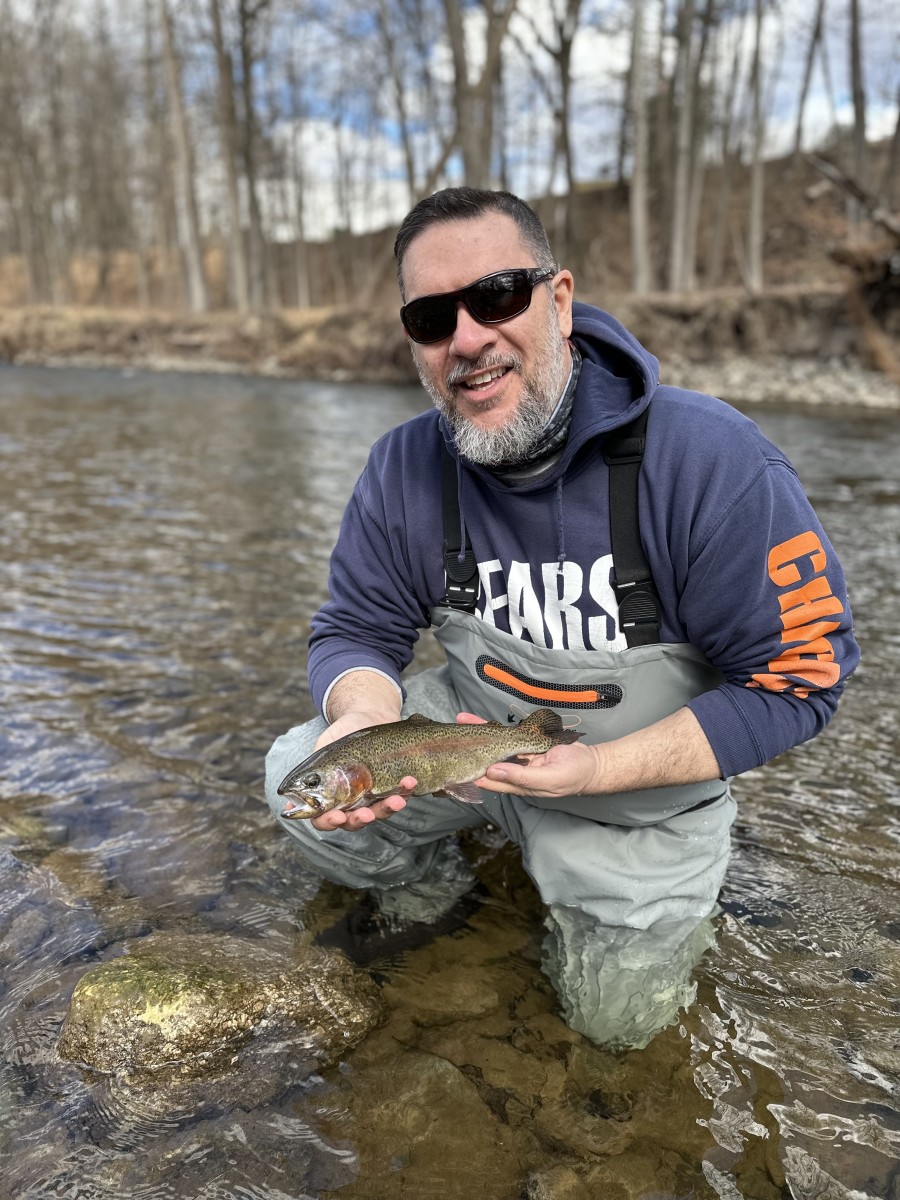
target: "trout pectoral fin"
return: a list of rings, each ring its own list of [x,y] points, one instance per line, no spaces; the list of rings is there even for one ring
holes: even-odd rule
[[[449,797],[466,804],[480,804],[484,802],[479,790],[473,783],[449,783],[439,790],[435,790],[432,794],[439,797]]]

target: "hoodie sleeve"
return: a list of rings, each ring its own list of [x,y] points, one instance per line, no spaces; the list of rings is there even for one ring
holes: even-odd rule
[[[680,601],[680,615],[689,638],[724,673],[725,683],[693,700],[689,706],[704,728],[725,777],[737,774],[761,764],[820,732],[833,716],[846,680],[859,661],[842,567],[792,467],[782,456],[767,458],[708,531],[694,541],[693,557]]]
[[[415,594],[401,539],[388,533],[376,474],[371,461],[356,486],[343,516],[340,533],[331,558],[328,599],[313,618],[308,663],[310,692],[320,712],[329,685],[343,672],[369,667],[385,674],[401,688],[400,674],[410,661],[420,629],[429,625],[427,613]]]

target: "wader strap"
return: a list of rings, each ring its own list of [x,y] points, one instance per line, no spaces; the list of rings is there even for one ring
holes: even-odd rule
[[[650,405],[633,421],[608,435],[604,443],[604,458],[609,468],[609,499],[613,568],[613,586],[619,606],[619,624],[629,647],[660,643],[660,601],[641,542],[639,528],[638,501],[639,476],[646,440],[646,429]]]
[[[441,492],[444,536],[445,594],[440,606],[474,613],[479,593],[478,570],[473,551],[469,547],[461,559],[462,537],[459,503],[457,465],[442,438],[441,445]]]

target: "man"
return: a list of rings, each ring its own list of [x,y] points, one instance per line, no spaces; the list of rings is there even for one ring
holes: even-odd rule
[[[452,901],[473,881],[449,835],[488,819],[518,844],[547,910],[546,962],[569,1023],[598,1042],[642,1046],[691,999],[690,971],[709,941],[708,924],[726,868],[735,808],[727,780],[822,731],[858,658],[841,567],[788,461],[748,419],[718,399],[659,385],[656,360],[608,313],[573,301],[573,276],[558,268],[533,210],[511,194],[454,187],[422,200],[403,221],[395,245],[405,328],[420,377],[435,406],[378,441],[348,505],[331,565],[330,598],[313,620],[309,659],[310,689],[324,716],[277,739],[267,759],[267,798],[278,814],[280,778],[317,747],[358,729],[420,711],[439,720],[517,720],[537,706],[552,707],[584,737],[520,765],[497,763],[481,778],[484,806],[463,805],[448,797],[389,797],[367,807],[283,824],[323,874],[346,885],[372,888],[384,911],[422,916]],[[432,623],[448,664],[400,683],[420,629]]]

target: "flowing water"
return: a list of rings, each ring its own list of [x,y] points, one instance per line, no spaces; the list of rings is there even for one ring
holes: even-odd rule
[[[900,1197],[900,776],[895,757],[900,482],[900,422],[895,415],[757,412],[762,429],[791,455],[847,570],[864,659],[827,734],[738,781],[739,816],[715,945],[698,970],[699,998],[682,1020],[642,1051],[604,1052],[565,1030],[539,967],[540,911],[513,855],[484,836],[465,848],[484,882],[452,926],[392,943],[351,894],[322,883],[304,866],[261,802],[262,757],[275,735],[313,713],[305,682],[305,642],[343,505],[373,440],[424,405],[418,390],[191,375],[9,369],[0,372],[0,969],[0,1200],[24,1197],[386,1198],[391,1197],[722,1197]],[[155,931],[232,933],[286,949],[307,929],[339,930],[383,986],[391,1011],[387,1025],[334,1068],[265,1065],[191,1091],[144,1090],[60,1060],[55,1045],[73,986],[88,967],[122,952],[122,943]]]

